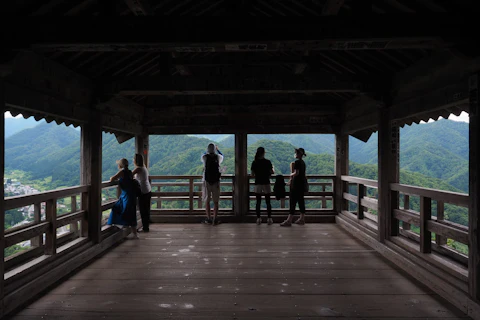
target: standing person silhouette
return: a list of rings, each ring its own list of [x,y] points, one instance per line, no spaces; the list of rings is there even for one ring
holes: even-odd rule
[[[256,210],[257,218],[256,222],[259,226],[262,222],[260,211],[262,195],[264,195],[267,206],[267,221],[268,225],[272,225],[273,221],[271,217],[271,213],[272,209],[270,200],[271,188],[271,183],[270,179],[272,174],[274,174],[274,169],[271,161],[265,158],[265,148],[259,147],[256,152],[255,158],[251,166],[251,173],[254,178],[255,176],[255,189],[254,191],[256,195]]]
[[[151,203],[151,185],[149,179],[149,173],[144,163],[144,158],[142,154],[135,154],[134,158],[134,162],[135,168],[132,172],[135,179],[139,182],[141,194],[139,196],[139,206],[142,223],[142,228],[143,232],[149,232],[150,217]]]
[[[214,225],[218,224],[219,222],[217,218],[220,195],[220,179],[221,175],[220,170],[220,165],[223,161],[224,157],[216,145],[210,143],[207,148],[207,152],[202,155],[201,160],[204,165],[204,168],[202,180],[202,199],[205,204],[206,216],[204,223]],[[213,218],[211,218],[211,212],[210,201],[214,202]]]
[[[110,178],[110,181],[119,181],[119,185],[122,191],[118,201],[113,205],[107,225],[121,225],[126,228],[130,227],[133,234],[133,239],[138,239],[136,225],[137,227],[136,208],[136,194],[132,171],[127,168],[129,164],[127,159],[123,158],[116,161],[119,171],[115,175]]]
[[[295,213],[296,205],[298,203],[301,215],[299,219],[294,222],[295,224],[304,225],[305,223],[305,201],[304,194],[306,191],[307,180],[306,175],[306,166],[303,157],[307,157],[304,148],[295,149],[295,156],[296,160],[291,167],[292,168],[292,172],[290,176],[290,201],[290,212],[287,219],[282,223],[281,222],[280,226],[288,227],[292,225],[293,217]]]

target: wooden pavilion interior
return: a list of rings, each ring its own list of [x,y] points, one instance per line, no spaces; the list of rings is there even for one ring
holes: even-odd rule
[[[2,199],[0,211],[35,205],[35,222],[0,232],[0,244],[3,249],[31,238],[31,249],[1,260],[0,316],[24,319],[168,318],[173,319],[294,319],[355,318],[480,319],[479,190],[480,143],[479,100],[480,42],[474,32],[480,7],[477,0],[152,0],[18,0],[1,4],[0,106],[11,114],[81,127],[81,186]],[[215,229],[187,223],[197,222],[202,211],[192,209],[198,198],[193,177],[186,178],[189,192],[174,194],[153,190],[154,202],[170,196],[185,196],[190,203],[189,214],[152,210],[152,233],[139,241],[123,241],[127,231],[103,225],[102,215],[113,203],[102,203],[102,190],[116,187],[114,183],[102,182],[102,132],[114,133],[119,143],[135,138],[135,151],[148,155],[149,134],[235,134],[235,175],[230,178],[231,192],[221,193],[232,200],[232,208],[222,214],[227,223]],[[322,201],[322,207],[308,213],[306,228],[275,231],[239,222],[254,221],[249,211],[250,188],[247,161],[247,135],[257,133],[325,133],[336,135],[335,175],[311,177],[324,189],[306,194]],[[469,195],[404,185],[399,182],[399,127],[463,112],[469,112]],[[349,136],[365,141],[378,131],[378,181],[349,176]],[[445,220],[442,208],[446,203],[468,208],[468,228]],[[74,198],[70,214],[57,215],[57,199]],[[447,238],[468,245],[468,256],[447,245]],[[409,209],[410,196],[420,197],[420,213]],[[56,228],[71,225],[68,235],[57,236]],[[274,218],[281,219],[287,212],[279,209]],[[1,162],[4,167],[4,145],[0,145]],[[0,142],[4,144],[4,124],[2,120]],[[40,204],[45,203],[45,218],[40,215]],[[412,232],[411,226],[419,226],[419,234]],[[356,211],[350,210],[349,202],[356,204]],[[438,206],[432,215],[432,202]]]

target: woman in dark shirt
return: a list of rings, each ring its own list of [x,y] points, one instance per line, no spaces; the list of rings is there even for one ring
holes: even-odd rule
[[[260,215],[261,201],[262,195],[264,195],[266,200],[268,217],[267,222],[270,226],[273,222],[271,215],[271,204],[270,200],[271,188],[271,184],[270,180],[271,176],[274,172],[273,166],[270,160],[265,159],[265,150],[263,147],[259,147],[256,152],[255,159],[252,163],[251,168],[251,172],[255,179],[255,191],[257,202],[256,201],[257,224],[261,224],[262,220]]]
[[[306,182],[307,181],[306,174],[306,167],[305,162],[301,159],[306,156],[305,150],[302,148],[298,148],[300,149],[295,149],[295,156],[296,160],[293,164],[292,168],[292,172],[290,176],[290,201],[290,212],[288,218],[284,222],[279,225],[284,226],[291,226],[293,218],[295,212],[296,204],[298,203],[301,215],[299,219],[294,222],[295,224],[304,225],[305,223],[305,201],[304,197]]]

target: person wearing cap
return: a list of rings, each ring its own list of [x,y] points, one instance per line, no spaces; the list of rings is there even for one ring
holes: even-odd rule
[[[119,171],[115,175],[110,178],[110,181],[118,181],[122,192],[118,200],[113,206],[108,220],[107,225],[121,225],[126,228],[130,228],[133,235],[133,239],[138,239],[137,231],[136,204],[136,195],[135,184],[134,184],[132,171],[129,170],[128,166],[129,164],[127,159],[123,158],[116,161]]]
[[[217,225],[219,222],[217,219],[218,210],[220,195],[220,165],[223,161],[224,157],[216,145],[210,143],[207,147],[207,151],[202,155],[201,160],[204,166],[202,181],[202,199],[205,204],[206,216],[204,223],[213,225]],[[214,201],[213,220],[211,217],[211,212],[210,201]]]
[[[289,198],[290,206],[290,210],[288,218],[284,222],[279,225],[281,226],[288,227],[292,225],[293,217],[294,216],[297,203],[298,203],[301,215],[299,219],[293,223],[300,225],[305,225],[305,202],[304,195],[306,191],[307,180],[306,175],[306,167],[305,163],[303,159],[306,155],[304,148],[299,148],[295,150],[295,156],[296,160],[291,167],[292,168],[292,172],[290,176],[290,200]]]

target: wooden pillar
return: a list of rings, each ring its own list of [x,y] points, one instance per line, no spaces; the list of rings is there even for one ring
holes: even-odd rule
[[[379,241],[383,242],[391,236],[397,236],[399,232],[399,224],[398,220],[393,218],[393,209],[398,207],[398,193],[391,192],[390,187],[390,183],[399,183],[399,127],[391,121],[390,112],[390,108],[384,107],[379,109],[378,124],[378,233]]]
[[[469,263],[468,267],[469,275],[469,292],[473,300],[480,302],[480,256],[479,252],[480,234],[480,223],[479,219],[480,201],[480,181],[479,177],[480,169],[480,132],[479,109],[479,91],[478,74],[474,74],[469,80],[469,96],[470,100],[469,117],[469,201],[470,199],[469,208]]]
[[[4,235],[5,221],[4,223],[5,214],[4,187],[2,187],[0,193],[0,251],[1,249],[0,259],[0,318],[3,317],[3,309],[4,287],[4,258],[5,240]],[[4,181],[4,176],[5,160],[4,156],[5,146],[4,142],[5,138],[5,121],[3,116],[0,122],[0,177],[1,181]],[[3,83],[0,80],[0,111],[3,115],[6,111],[5,106],[5,99]]]
[[[348,184],[342,183],[341,178],[342,175],[349,175],[349,135],[344,135],[336,134],[335,137],[336,152],[335,159],[335,180],[334,193],[335,195],[333,203],[333,207],[335,212],[339,213],[343,210],[347,210],[346,203],[343,199],[343,193],[345,189],[346,184],[348,189]]]
[[[81,185],[90,185],[87,201],[82,200],[83,209],[87,209],[88,213],[87,220],[82,221],[82,236],[88,236],[95,243],[101,242],[101,225],[102,213],[101,209],[102,175],[102,139],[101,114],[92,110],[90,121],[82,126],[81,133]]]
[[[247,159],[247,133],[243,132],[235,133],[235,171],[234,194],[234,211],[236,216],[246,215],[249,210],[249,187]]]
[[[145,133],[145,134],[135,136],[135,153],[143,154],[145,166],[148,168],[149,164],[149,135]]]

